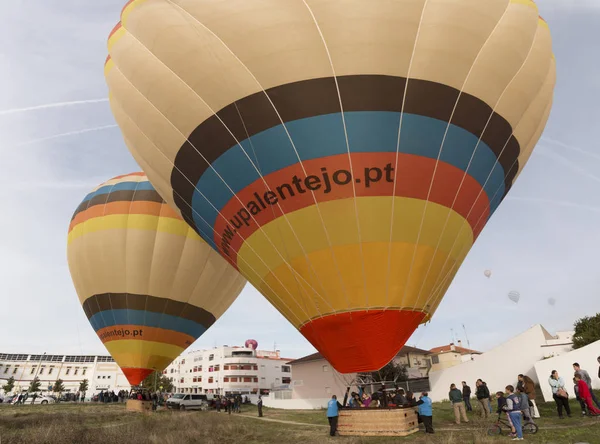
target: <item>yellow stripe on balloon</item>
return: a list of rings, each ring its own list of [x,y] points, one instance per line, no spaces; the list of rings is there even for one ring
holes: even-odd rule
[[[453,268],[456,273],[455,260],[462,261],[466,255],[466,251],[457,259],[449,259],[448,255],[430,246],[396,242],[391,245],[391,258],[389,280],[387,280],[389,243],[362,243],[362,254],[365,262],[360,262],[360,249],[358,244],[337,246],[311,253],[306,257],[296,258],[289,263],[293,271],[285,264],[272,271],[264,280],[264,284],[254,283],[270,300],[277,297],[270,293],[270,287],[286,300],[289,309],[286,317],[300,320],[295,325],[299,327],[311,319],[324,315],[350,311],[389,308],[409,309],[417,311],[429,311],[429,297],[439,276],[444,276]],[[336,256],[337,268],[331,257],[332,252]],[[309,271],[307,260],[314,269]],[[365,268],[363,278],[362,264]],[[297,276],[301,276],[306,282]]]
[[[517,4],[522,4],[530,7],[536,10],[537,12],[538,8],[535,2],[531,0],[510,0],[510,3]]]
[[[119,364],[119,366],[127,368],[145,368],[164,369],[178,356],[183,352],[184,348],[168,344],[150,341],[130,340],[119,340],[117,341],[111,341],[104,344],[111,355]]]
[[[287,219],[281,217],[265,225],[246,240],[239,251],[237,264],[241,272],[246,276],[253,276],[259,280],[285,263],[310,253],[324,250],[330,246],[339,246],[357,244],[359,240],[356,221],[355,202],[358,210],[360,229],[360,242],[365,243],[382,242],[386,243],[390,241],[412,244],[417,242],[421,245],[436,248],[446,255],[450,253],[452,259],[456,259],[461,251],[456,245],[473,245],[473,232],[467,221],[456,212],[444,206],[431,202],[425,207],[426,201],[412,198],[384,196],[385,197],[363,197],[355,199],[344,199],[320,203],[318,207],[312,206],[287,214]],[[394,198],[394,227],[390,232],[392,200]],[[273,247],[272,243],[279,246],[278,251]],[[387,251],[384,256],[387,265]],[[427,214],[422,218],[425,210]]]
[[[197,237],[197,235],[184,221],[166,217],[152,216],[148,215],[125,214],[121,215],[112,215],[90,219],[80,224],[76,225],[68,235],[68,243],[69,243],[87,233],[100,231],[120,229],[136,229],[162,232],[189,237]]]

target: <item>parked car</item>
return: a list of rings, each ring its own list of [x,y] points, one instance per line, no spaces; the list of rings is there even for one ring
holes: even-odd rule
[[[180,410],[193,409],[206,410],[208,409],[210,400],[212,400],[212,396],[208,397],[208,395],[200,394],[176,394],[167,400],[166,404],[167,408]]]
[[[36,405],[41,404],[43,405],[52,404],[56,403],[56,399],[51,395],[38,395],[34,397],[34,395],[30,395],[25,401],[24,404],[28,405],[32,404]]]

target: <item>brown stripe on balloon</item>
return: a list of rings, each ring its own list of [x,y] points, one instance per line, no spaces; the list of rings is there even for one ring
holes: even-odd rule
[[[108,203],[120,201],[132,202],[137,201],[147,201],[161,203],[165,203],[165,202],[156,190],[119,190],[113,192],[101,194],[93,197],[93,198],[83,202],[79,205],[72,217],[71,221],[80,213],[96,205],[104,205]]]
[[[227,106],[200,124],[190,135],[177,154],[171,178],[175,202],[187,222],[194,226],[191,203],[195,185],[212,163],[228,150],[249,137],[281,124],[279,117],[273,110],[273,105],[284,122],[340,112],[339,98],[333,78],[318,78],[292,83],[271,88],[266,91],[272,103],[262,91],[241,99]],[[495,154],[505,173],[505,193],[509,190],[515,175],[512,165],[517,164],[520,148],[510,124],[487,104],[478,98],[463,92],[457,104],[460,92],[456,89],[439,83],[417,79],[410,79],[403,112],[434,118],[443,121],[449,121],[452,115],[452,124],[469,132],[487,144]],[[406,78],[377,75],[338,76],[338,82],[345,111],[380,111],[401,112]]]
[[[140,310],[170,315],[179,317],[190,320],[202,325],[206,328],[212,325],[216,320],[215,316],[206,310],[190,304],[170,299],[156,297],[154,296],[122,293],[108,293],[91,296],[82,305],[88,319],[99,312],[118,309]]]

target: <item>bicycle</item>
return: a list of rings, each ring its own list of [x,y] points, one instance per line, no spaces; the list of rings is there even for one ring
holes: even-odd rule
[[[508,434],[512,433],[512,427],[507,419],[503,419],[500,413],[496,422],[488,427],[487,434],[491,436],[495,436],[502,435],[504,429],[508,428]],[[530,421],[522,424],[522,429],[524,434],[534,434],[538,432],[538,426],[534,423]]]

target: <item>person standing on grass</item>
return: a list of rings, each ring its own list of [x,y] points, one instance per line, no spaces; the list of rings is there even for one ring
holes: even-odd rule
[[[573,378],[574,387],[574,391],[576,398],[576,399],[580,404],[582,412],[582,416],[586,416],[588,414],[586,402],[580,397],[579,392],[578,382],[577,378]]]
[[[337,396],[333,395],[331,399],[328,403],[327,411],[327,415],[330,426],[330,436],[335,436],[337,430],[339,411],[343,406],[337,401]]]
[[[531,402],[533,406],[532,405],[531,413],[533,418],[539,418],[540,416],[535,400],[536,396],[535,388],[535,384],[533,380],[528,376],[519,373],[518,378],[518,383],[517,388],[521,388]]]
[[[449,399],[453,407],[455,419],[455,423],[460,426],[461,420],[461,415],[464,422],[468,423],[469,421],[466,414],[463,398],[462,392],[457,388],[455,384],[451,384],[450,389],[449,395]]]
[[[548,381],[551,387],[553,395],[557,408],[558,415],[560,419],[564,419],[563,412],[563,408],[566,412],[568,417],[571,417],[571,412],[568,399],[568,394],[565,388],[565,384],[563,378],[559,376],[557,371],[553,370],[550,377]]]
[[[258,417],[263,417],[263,412],[262,407],[263,409],[263,403],[262,398],[263,397],[259,396],[257,404],[258,410]]]
[[[490,393],[488,388],[486,384],[479,378],[476,382],[477,389],[476,391],[476,395],[480,408],[480,416],[481,416],[487,419],[489,415],[489,411],[490,401],[489,402]]]
[[[580,399],[584,401],[588,409],[590,415],[596,416],[600,414],[600,410],[595,407],[592,402],[592,396],[591,391],[588,385],[582,378],[580,374],[576,373],[574,378],[577,384],[578,392]]]
[[[418,410],[418,416],[420,421],[424,424],[425,428],[425,432],[430,434],[434,434],[433,424],[432,419],[432,400],[428,396],[428,392],[423,392],[417,402]]]
[[[592,383],[591,378],[589,374],[586,370],[581,369],[580,365],[577,362],[573,364],[575,375],[579,375],[581,380],[582,380],[588,385],[589,391],[591,395],[591,398],[598,408],[600,404],[593,391]]]
[[[463,382],[462,380],[462,394],[466,409],[467,412],[471,412],[473,410],[470,401],[471,393],[472,393],[471,389],[464,380]]]
[[[505,387],[507,396],[506,399],[506,404],[504,408],[507,413],[512,427],[514,427],[516,433],[516,437],[514,434],[508,435],[513,437],[513,440],[523,440],[523,435],[521,419],[522,414],[521,409],[520,397],[516,396],[514,392],[515,390],[511,384]]]

